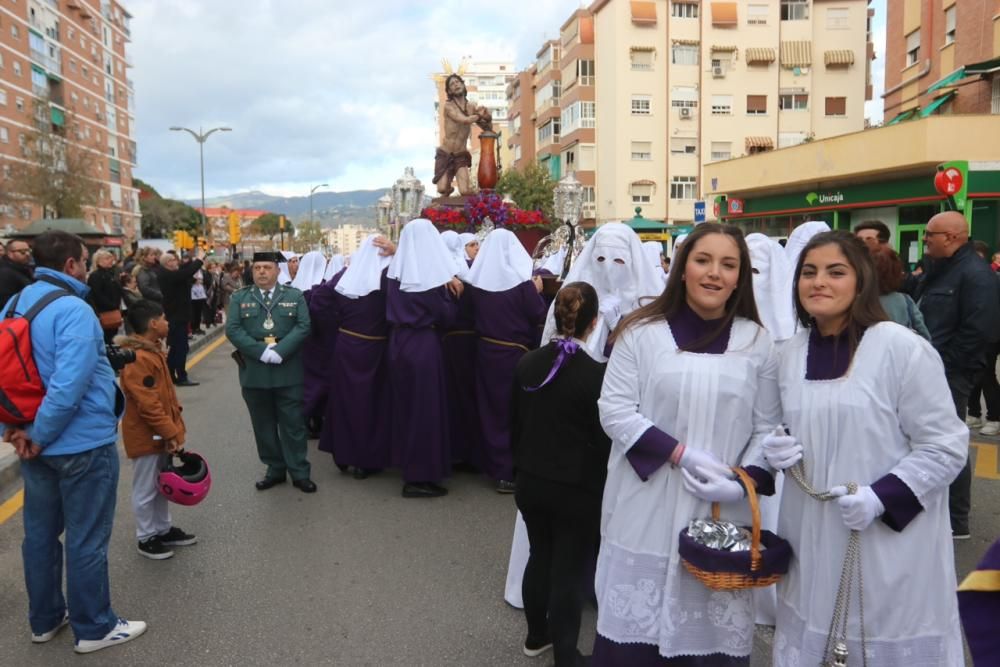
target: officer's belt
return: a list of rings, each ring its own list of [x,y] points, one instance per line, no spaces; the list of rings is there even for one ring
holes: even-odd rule
[[[357,338],[364,340],[371,341],[384,341],[388,339],[388,336],[373,336],[356,332],[344,328],[340,328],[337,330],[341,333]]]
[[[484,336],[480,336],[480,339],[487,342],[503,346],[521,349],[525,352],[530,352],[530,348],[524,345],[518,343],[496,339]]]
[[[280,342],[281,339],[276,337],[269,337],[266,339],[255,339],[256,342],[267,343],[271,343],[271,342],[275,343]]]

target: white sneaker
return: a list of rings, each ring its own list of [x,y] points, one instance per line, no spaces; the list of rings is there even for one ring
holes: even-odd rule
[[[53,639],[62,629],[68,625],[69,621],[69,616],[67,611],[59,624],[49,631],[44,633],[38,634],[32,633],[31,640],[34,643],[45,643]]]
[[[985,422],[979,417],[967,416],[965,420],[966,425],[972,428],[976,428],[984,426]]]
[[[983,426],[979,431],[980,435],[995,436],[1000,434],[1000,422],[992,421],[986,421]]]
[[[146,623],[141,621],[129,621],[120,617],[117,624],[103,639],[95,640],[76,640],[74,651],[81,654],[93,652],[130,641],[143,634],[147,628]]]

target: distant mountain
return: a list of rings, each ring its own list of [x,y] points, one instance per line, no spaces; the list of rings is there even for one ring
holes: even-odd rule
[[[376,218],[375,205],[378,199],[384,194],[386,190],[358,190],[346,192],[335,192],[317,191],[312,198],[315,219],[326,227],[336,227],[346,224],[358,224],[374,226]],[[274,196],[258,191],[251,191],[206,199],[206,206],[213,207],[225,206],[240,209],[258,209],[286,215],[294,222],[308,219],[309,211],[309,196],[285,197]],[[200,198],[186,201],[190,206],[201,206]]]

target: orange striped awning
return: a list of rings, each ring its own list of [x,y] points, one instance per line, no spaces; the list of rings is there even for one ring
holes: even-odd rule
[[[851,50],[830,50],[825,52],[824,57],[826,67],[849,66],[854,65],[854,52]]]
[[[782,66],[786,68],[803,67],[811,66],[812,62],[811,55],[811,41],[782,41],[780,47],[780,61]]]
[[[766,136],[747,136],[745,142],[747,150],[754,149],[773,149],[774,143],[772,137]]]
[[[647,25],[655,25],[657,21],[656,12],[656,3],[652,1],[646,1],[632,0],[630,4],[632,22],[636,24]]]
[[[737,51],[737,47],[733,45],[711,45],[711,51],[716,52],[733,52]]]
[[[737,2],[712,2],[711,6],[712,20],[713,25],[720,26],[735,26],[738,24],[737,11]]]
[[[673,45],[694,46],[700,45],[700,40],[684,39],[673,39],[672,42]]]
[[[745,59],[748,64],[768,64],[774,62],[776,59],[775,49],[771,48],[747,48],[745,51]]]

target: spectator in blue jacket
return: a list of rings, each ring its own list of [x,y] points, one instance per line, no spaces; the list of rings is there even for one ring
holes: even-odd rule
[[[61,231],[48,231],[35,239],[36,282],[22,290],[15,311],[21,316],[47,293],[59,289],[70,293],[50,303],[33,320],[30,331],[34,359],[46,392],[32,424],[6,426],[5,439],[13,443],[21,459],[24,484],[24,540],[22,549],[32,642],[43,643],[52,639],[68,623],[74,631],[76,653],[88,653],[131,640],[146,631],[146,623],[121,619],[111,607],[107,554],[114,516],[119,470],[116,427],[124,405],[105,352],[103,333],[93,310],[84,299],[89,290],[85,283],[88,252],[81,238]],[[66,597],[63,593],[63,548],[59,538],[65,527]]]

